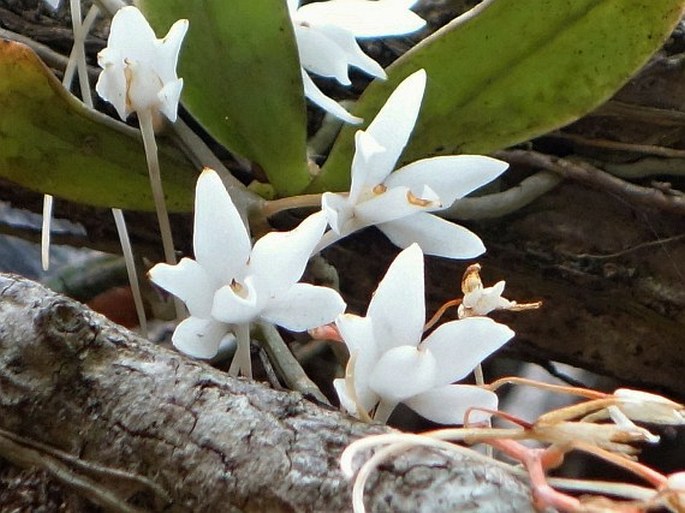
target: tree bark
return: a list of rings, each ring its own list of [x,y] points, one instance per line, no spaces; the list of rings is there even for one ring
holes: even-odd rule
[[[26,464],[27,459],[20,450],[35,451],[55,468],[62,464],[62,478],[78,489],[79,479],[92,482],[90,486],[120,498],[121,504],[150,511],[319,512],[351,512],[350,484],[339,470],[339,455],[350,442],[361,437],[391,431],[385,426],[363,424],[332,409],[314,404],[297,393],[272,390],[261,383],[232,378],[211,367],[155,345],[130,333],[81,305],[16,275],[0,275],[0,427],[0,454],[15,463]],[[496,467],[423,449],[413,451],[384,467],[367,489],[367,507],[373,512],[532,511],[527,485]],[[64,452],[59,457],[35,443]],[[96,465],[107,466],[110,471],[93,470]],[[139,478],[121,477],[121,470]],[[155,485],[140,482],[143,477]]]

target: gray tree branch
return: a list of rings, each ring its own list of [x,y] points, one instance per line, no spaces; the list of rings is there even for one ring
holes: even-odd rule
[[[390,430],[383,426],[362,424],[330,408],[313,404],[296,393],[276,391],[256,382],[231,378],[210,366],[156,346],[106,320],[80,304],[17,276],[0,274],[0,441],[0,455],[17,463],[42,466],[52,477],[114,511],[351,512],[350,484],[339,470],[339,455],[354,439]],[[532,511],[527,485],[497,467],[468,460],[457,460],[435,451],[418,450],[385,466],[367,489],[367,507],[373,512]],[[120,510],[97,500],[97,496],[120,498]],[[28,463],[12,455],[30,455]]]

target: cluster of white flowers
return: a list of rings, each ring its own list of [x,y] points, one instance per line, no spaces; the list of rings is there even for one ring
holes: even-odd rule
[[[426,76],[422,70],[404,80],[366,131],[359,131],[352,175],[352,191],[348,194],[323,194],[322,211],[311,215],[291,232],[266,234],[250,250],[250,239],[238,213],[216,173],[206,169],[197,182],[194,234],[195,260],[185,258],[177,265],[158,264],[149,272],[153,282],[185,301],[191,315],[176,328],[172,342],[182,351],[195,357],[210,358],[216,354],[222,339],[239,327],[261,319],[294,331],[302,331],[334,321],[351,355],[346,377],[334,383],[343,407],[353,415],[385,421],[400,401],[437,423],[462,423],[467,409],[478,407],[470,419],[483,421],[497,406],[497,395],[480,387],[450,384],[464,378],[474,367],[513,336],[511,329],[482,316],[443,324],[421,343],[425,317],[423,273],[423,247],[429,253],[456,258],[476,256],[485,249],[477,235],[426,212],[450,206],[453,201],[498,176],[507,168],[505,163],[487,157],[471,156],[437,157],[414,163],[390,174],[413,128],[424,91]],[[311,254],[357,229],[376,224],[400,247],[407,247],[396,259],[373,297],[366,317],[342,314],[346,304],[332,289],[297,283]],[[323,234],[328,223],[333,228]]]
[[[442,324],[422,341],[425,321],[423,253],[452,258],[473,258],[486,250],[479,238],[468,230],[432,214],[498,177],[508,166],[490,157],[464,155],[426,158],[393,171],[415,125],[428,79],[422,69],[402,81],[367,129],[357,131],[349,194],[324,193],[320,209],[290,232],[271,232],[252,244],[248,231],[219,176],[207,168],[199,177],[196,190],[193,246],[196,259],[184,258],[176,265],[158,264],[149,273],[152,281],[184,302],[190,314],[177,326],[172,339],[176,348],[198,359],[215,357],[224,338],[238,338],[238,371],[249,376],[249,326],[260,320],[294,331],[304,331],[334,322],[351,354],[345,378],[334,382],[343,408],[353,415],[385,421],[400,401],[435,422],[461,423],[467,410],[476,407],[472,420],[484,420],[497,406],[497,395],[480,387],[452,384],[466,377],[482,360],[513,337],[511,329],[482,316]],[[182,40],[189,25],[184,19],[174,24],[165,38],[159,41],[139,10],[126,6],[115,15],[107,47],[98,56],[103,70],[95,90],[113,105],[123,120],[132,112],[160,112],[174,122],[183,83],[175,71]],[[354,38],[409,33],[423,26],[424,21],[409,10],[413,0],[333,0],[300,6],[296,0],[288,1],[304,69],[348,83],[347,66],[355,66],[374,76],[386,77],[381,67],[361,51]],[[335,290],[299,282],[311,255],[358,229],[376,225],[399,247],[404,248],[383,278],[364,318],[344,313],[346,304]],[[306,94],[318,102],[322,96],[303,70]],[[319,102],[347,121],[356,121],[329,99]]]

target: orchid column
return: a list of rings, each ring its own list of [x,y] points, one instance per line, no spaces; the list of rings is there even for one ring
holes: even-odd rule
[[[107,47],[98,54],[98,62],[103,69],[95,88],[102,98],[112,103],[123,121],[133,112],[137,113],[146,154],[150,179],[166,262],[173,265],[176,261],[170,225],[162,186],[154,127],[161,119],[160,113],[173,123],[177,118],[177,112],[183,81],[177,77],[176,68],[181,44],[188,28],[188,20],[178,20],[170,29],[165,38],[157,39],[152,29],[140,11],[134,7],[124,7],[115,14],[112,20]],[[182,310],[177,303],[177,313],[182,317]]]

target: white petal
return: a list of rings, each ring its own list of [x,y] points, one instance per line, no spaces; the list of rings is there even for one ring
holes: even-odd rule
[[[250,276],[241,284],[228,285],[221,288],[215,294],[211,313],[214,318],[220,321],[231,324],[245,324],[253,321],[260,315],[264,301],[258,296]]]
[[[326,111],[345,122],[352,124],[360,124],[363,120],[360,118],[352,115],[333,99],[325,95],[316,85],[304,70],[302,68],[302,77],[305,97]]]
[[[251,248],[248,233],[227,191],[217,173],[209,169],[205,169],[200,176],[197,183],[195,202],[194,233],[194,248],[196,259],[216,280],[225,284],[229,284],[233,278],[242,278],[242,272],[249,257]]]
[[[379,171],[376,166],[382,159],[380,155],[386,152],[385,148],[379,144],[373,136],[362,130],[358,130],[355,134],[355,152],[353,158],[351,169],[351,184],[350,193],[348,199],[352,205],[360,201],[362,194],[372,189],[377,185],[381,184],[387,175],[392,171],[391,166],[383,171]]]
[[[295,30],[301,66],[308,71],[325,77],[334,78],[343,85],[351,85],[348,75],[348,59],[347,52],[323,30],[309,26],[296,25]]]
[[[177,327],[172,337],[172,341],[175,347],[184,353],[196,358],[208,359],[213,357],[217,354],[220,343],[222,339],[228,332],[228,327],[226,324],[212,320],[201,319],[191,316],[180,323]]]
[[[438,368],[436,372],[436,384],[445,385],[462,379],[472,372],[475,367],[486,358],[501,347],[514,336],[514,332],[508,327],[485,317],[474,317],[455,321],[451,321],[440,326],[425,340],[421,343],[421,347],[431,353],[438,362]]]
[[[419,70],[403,80],[394,91],[365,131],[372,136],[388,151],[381,158],[377,159],[379,183],[383,181],[387,176],[379,176],[387,170],[388,174],[393,169],[403,150],[415,125],[421,105],[426,83],[426,74],[424,70]]]
[[[327,25],[325,26],[317,26],[330,40],[335,43],[344,54],[344,58],[346,66],[353,66],[376,78],[386,79],[387,75],[381,65],[369,56],[363,52],[352,33],[344,29],[334,25]],[[349,78],[346,83],[338,80],[345,85],[349,85]],[[347,78],[347,72],[344,77]]]
[[[351,314],[342,314],[336,320],[336,324],[354,362],[352,371],[354,378],[354,385],[357,399],[368,412],[379,400],[378,396],[369,386],[369,377],[380,355],[374,338],[372,320],[367,317],[361,317]]]
[[[96,92],[102,98],[113,105],[122,120],[126,120],[128,116],[132,111],[126,99],[127,83],[125,73],[125,67],[122,60],[115,63],[114,60],[119,53],[106,48],[98,53],[98,61],[103,70],[100,74],[96,86]]]
[[[403,248],[413,243],[417,243],[426,254],[457,259],[467,259],[474,258],[485,252],[485,248],[479,237],[469,230],[454,223],[424,212],[420,212],[411,216],[378,225],[379,229],[397,246]]]
[[[465,415],[468,409],[474,407],[496,410],[498,405],[498,396],[492,392],[479,387],[466,385],[448,385],[443,387],[435,388],[404,401],[405,404],[422,416],[434,422],[444,424],[463,424]],[[487,420],[491,415],[474,409],[469,415],[469,423],[475,423]]]
[[[157,49],[158,57],[154,65],[162,81],[166,84],[169,82],[176,81],[178,77],[176,71],[181,46],[189,26],[188,20],[183,19],[177,21],[172,25],[167,34],[162,40],[158,40]]]
[[[373,333],[373,326],[370,317],[363,317],[353,314],[342,314],[334,321],[343,340],[347,346],[350,353],[358,351],[377,353]]]
[[[420,351],[415,347],[409,346],[400,346],[385,352],[374,367],[369,379],[369,385],[383,400],[396,403],[428,390],[435,385],[435,375],[438,363],[430,352]]]
[[[322,195],[321,206],[328,223],[331,227],[333,231],[339,235],[343,234],[347,225],[354,215],[354,211],[350,204],[348,198],[343,195],[327,192]]]
[[[202,266],[195,261],[184,257],[177,265],[157,264],[149,271],[149,276],[152,282],[182,300],[186,305],[191,315],[206,319],[210,317],[213,299],[216,288],[216,284]]]
[[[361,226],[367,226],[384,223],[412,216],[420,212],[428,210],[438,204],[439,199],[431,190],[428,198],[413,198],[408,187],[394,187],[365,201],[358,203],[353,212],[360,222]]]
[[[345,310],[346,305],[341,296],[334,289],[303,283],[295,283],[289,290],[272,301],[268,302],[261,314],[262,319],[292,331],[301,332],[316,327],[322,326],[331,322]]]
[[[56,10],[59,7],[61,0],[44,0],[46,4],[48,4],[51,8]]]
[[[386,274],[380,283],[371,300],[367,314],[372,320],[375,339],[380,352],[384,352],[393,347],[406,346],[416,347],[420,341],[425,321],[424,278],[424,271],[423,254],[418,246],[412,245],[398,255],[390,266]]]
[[[298,9],[300,2],[300,0],[287,0],[287,5],[289,13],[292,19],[294,17]]]
[[[314,248],[321,238],[328,222],[322,212],[318,212],[309,216],[294,229],[288,232],[271,232],[257,241],[253,249],[248,267],[248,273],[254,277],[255,284],[260,294],[267,293],[268,299],[272,299],[284,293],[300,279]]]
[[[351,31],[358,37],[378,37],[408,34],[422,28],[426,22],[416,14],[408,10],[407,5],[412,5],[416,2],[377,1],[357,0],[334,0],[332,1],[311,3],[301,7],[298,11],[298,18],[311,23],[329,23],[337,25]]]
[[[349,414],[361,419],[362,417],[354,400],[348,392],[348,385],[345,379],[340,378],[333,381],[333,385],[340,401],[341,407]],[[378,395],[372,392],[364,401],[361,396],[355,391],[351,391],[357,395],[356,399],[358,402],[360,407],[364,409],[364,413],[368,414],[371,409],[378,403],[379,400]]]
[[[477,289],[464,295],[462,306],[467,309],[466,314],[471,315],[484,316],[497,309],[505,309],[511,307],[514,303],[501,296],[505,286],[505,281],[501,281],[491,287]]]
[[[385,182],[386,186],[390,187],[402,185],[411,188],[414,194],[419,194],[425,185],[439,193],[443,208],[448,208],[455,200],[463,197],[493,180],[503,173],[508,167],[508,163],[484,156],[459,155],[428,158],[414,162],[392,173]]]
[[[360,417],[356,404],[347,392],[346,380],[342,378],[338,378],[333,380],[333,385],[339,399],[341,408],[348,413],[358,418]]]
[[[146,63],[153,63],[157,56],[154,44],[157,40],[155,33],[143,15],[136,7],[127,6],[118,10],[113,16],[110,27],[110,31],[107,43],[107,48],[115,48],[123,57]]]
[[[178,106],[183,86],[183,79],[179,79],[174,81],[166,83],[157,94],[159,102],[159,109],[173,124],[177,118]]]

